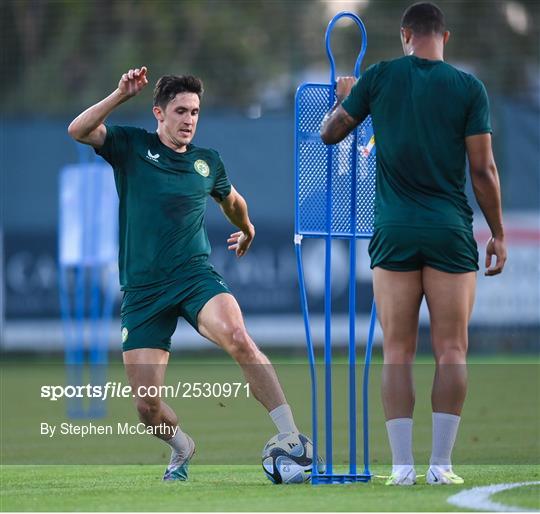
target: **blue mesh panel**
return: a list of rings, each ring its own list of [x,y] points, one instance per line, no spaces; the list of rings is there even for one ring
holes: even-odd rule
[[[356,232],[365,235],[373,235],[374,213],[374,203],[376,187],[376,147],[374,143],[373,130],[371,117],[368,117],[357,129],[358,138],[357,151],[357,161],[356,178],[357,182],[356,199]]]
[[[376,166],[375,149],[371,140],[373,132],[370,118],[366,119],[357,130],[339,144],[329,147],[322,143],[319,133],[323,118],[333,103],[333,94],[329,85],[315,84],[306,84],[299,88],[296,99],[296,134],[297,226],[298,234],[327,235],[330,226],[330,234],[337,236],[343,235],[370,236],[373,231],[373,208],[375,189],[375,170]],[[331,174],[331,196],[327,195],[329,170]],[[328,220],[328,198],[331,203],[331,219]]]
[[[297,98],[297,118],[296,122],[297,138],[297,211],[300,233],[309,232],[326,232],[326,193],[327,171],[327,148],[321,141],[319,133],[322,120],[329,107],[330,86],[316,86],[299,90]]]

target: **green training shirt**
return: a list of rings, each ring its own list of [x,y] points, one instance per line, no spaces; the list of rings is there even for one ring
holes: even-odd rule
[[[188,269],[190,259],[210,256],[210,246],[204,223],[207,198],[209,194],[221,202],[230,192],[231,186],[219,154],[214,150],[188,145],[186,152],[178,153],[163,144],[156,133],[150,133],[143,129],[120,126],[108,126],[104,146],[95,151],[112,165],[119,198],[119,261],[120,283],[124,291],[169,283]]]
[[[472,231],[472,211],[467,201],[465,190],[466,136],[491,132],[488,97],[483,84],[472,75],[461,71],[442,61],[431,61],[410,55],[390,61],[381,62],[368,68],[352,89],[342,106],[351,116],[361,121],[371,113],[375,137],[377,162],[375,213],[375,227],[387,226],[448,227]]]

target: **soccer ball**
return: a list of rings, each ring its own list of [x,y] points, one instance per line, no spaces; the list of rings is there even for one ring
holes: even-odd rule
[[[285,483],[283,484],[303,483],[309,481],[311,476],[313,448],[311,440],[305,435],[298,433],[288,432],[290,433],[280,433],[271,438],[267,443],[263,449],[262,456],[262,467],[268,479],[276,484]]]

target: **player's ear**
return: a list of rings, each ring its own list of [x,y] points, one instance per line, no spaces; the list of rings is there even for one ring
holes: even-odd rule
[[[447,44],[451,34],[448,30],[444,32],[443,37],[443,44],[445,45]]]
[[[403,26],[400,30],[400,35],[403,49],[405,54],[409,53],[408,52],[407,46],[409,45],[412,37],[412,31],[408,28],[403,28]]]
[[[154,106],[152,110],[155,117],[159,122],[163,122],[164,120],[163,112],[160,106]]]

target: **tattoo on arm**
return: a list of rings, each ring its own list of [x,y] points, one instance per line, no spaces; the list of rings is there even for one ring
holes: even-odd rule
[[[325,144],[335,144],[343,140],[359,123],[356,119],[349,115],[343,108],[340,101],[337,101],[331,111],[324,117],[321,128],[321,138]]]

